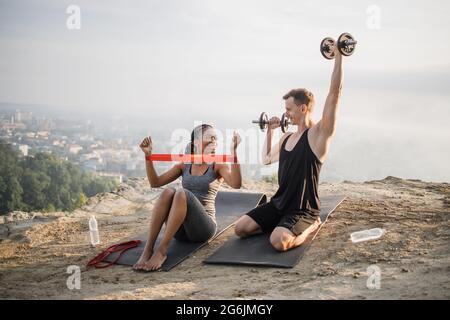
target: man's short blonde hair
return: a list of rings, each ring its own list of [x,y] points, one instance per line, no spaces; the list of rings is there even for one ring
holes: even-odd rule
[[[283,99],[286,100],[291,97],[293,97],[294,101],[294,103],[298,106],[302,105],[303,104],[307,105],[308,111],[308,112],[312,112],[314,107],[315,102],[314,95],[308,90],[303,88],[299,88],[297,89],[293,89],[283,96]]]

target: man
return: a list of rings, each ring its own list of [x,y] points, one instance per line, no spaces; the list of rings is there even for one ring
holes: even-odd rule
[[[235,233],[240,237],[247,237],[262,232],[271,232],[270,241],[273,247],[279,251],[286,251],[303,243],[310,233],[314,232],[320,226],[320,203],[318,192],[320,170],[327,156],[331,140],[335,132],[339,98],[341,93],[343,73],[341,53],[335,47],[335,62],[329,91],[324,107],[322,119],[315,124],[311,118],[314,105],[314,95],[306,89],[293,89],[284,96],[286,112],[286,116],[292,124],[298,126],[297,132],[293,133],[289,132],[284,134],[274,148],[271,148],[272,131],[280,125],[280,120],[274,116],[269,122],[265,144],[263,148],[263,163],[267,165],[279,161],[278,178],[279,188],[269,202],[255,208],[239,219],[235,227]]]

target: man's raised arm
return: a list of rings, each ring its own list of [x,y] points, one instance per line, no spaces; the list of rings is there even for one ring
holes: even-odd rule
[[[331,82],[329,92],[325,104],[322,118],[320,122],[320,131],[328,136],[330,136],[334,134],[336,127],[336,123],[338,108],[338,104],[342,88],[343,77],[342,56],[340,52],[336,48],[335,53],[335,63],[331,79]]]

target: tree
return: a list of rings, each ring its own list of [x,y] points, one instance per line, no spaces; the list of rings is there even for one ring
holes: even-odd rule
[[[21,195],[23,191],[19,181],[22,170],[20,166],[19,167],[18,155],[16,151],[12,149],[10,145],[0,142],[0,178],[1,176],[0,185],[0,212],[5,213],[9,211],[18,210],[22,209],[22,202]]]
[[[102,192],[110,192],[117,186],[115,182],[107,178],[100,177],[84,172],[75,164],[62,160],[51,154],[38,152],[32,157],[19,157],[18,153],[9,145],[0,140],[0,214],[16,210],[44,210],[48,211],[61,210],[71,211],[87,202],[87,197]]]
[[[47,202],[47,197],[44,191],[47,189],[50,184],[50,178],[43,172],[35,172],[28,168],[26,168],[23,173],[21,181],[21,185],[23,189],[23,193],[22,198],[28,210],[41,210],[45,209]]]
[[[86,204],[88,199],[84,193],[82,191],[79,195],[78,199],[75,205],[76,207],[80,207]]]

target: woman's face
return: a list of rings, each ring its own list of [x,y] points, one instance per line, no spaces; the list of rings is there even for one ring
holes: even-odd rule
[[[197,140],[196,143],[197,147],[199,147],[201,142],[201,150],[198,150],[198,153],[209,154],[215,154],[217,146],[217,135],[214,129],[213,128],[209,128],[203,132],[202,135],[202,140]]]

